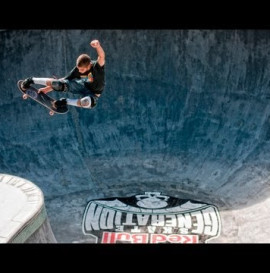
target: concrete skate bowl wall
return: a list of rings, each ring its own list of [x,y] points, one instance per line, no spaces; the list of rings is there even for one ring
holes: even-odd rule
[[[31,182],[21,178],[5,174],[0,174],[0,243],[55,243],[56,241],[50,227],[45,208],[44,203],[43,195],[40,189]]]
[[[269,31],[255,30],[16,30],[1,32],[0,57],[0,121],[0,164],[2,172],[17,175],[35,182],[43,190],[52,226],[63,242],[85,240],[81,228],[82,215],[88,200],[116,197],[125,197],[151,191],[157,191],[173,197],[194,200],[216,205],[220,211],[244,210],[266,201],[269,195],[270,155],[270,135],[269,131],[270,109],[270,38]],[[50,117],[46,109],[31,101],[23,101],[16,85],[17,80],[31,76],[44,77],[63,76],[74,67],[77,56],[82,53],[89,53],[94,60],[97,52],[88,43],[94,38],[99,39],[106,53],[106,88],[96,108],[90,111],[73,107],[68,114]],[[75,96],[53,92],[51,96],[75,98]]]

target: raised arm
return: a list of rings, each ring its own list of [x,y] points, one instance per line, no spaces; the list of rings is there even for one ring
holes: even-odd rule
[[[98,40],[95,40],[91,41],[90,45],[94,48],[96,49],[98,56],[97,62],[98,62],[101,67],[105,64],[105,53]]]

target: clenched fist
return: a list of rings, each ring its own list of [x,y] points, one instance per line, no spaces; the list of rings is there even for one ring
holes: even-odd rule
[[[91,41],[90,45],[94,48],[96,48],[100,46],[100,44],[98,40],[95,40]]]

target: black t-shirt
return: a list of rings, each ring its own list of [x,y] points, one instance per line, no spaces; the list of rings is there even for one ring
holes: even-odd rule
[[[90,70],[89,70],[84,73],[80,73],[77,67],[76,66],[69,72],[70,73],[63,78],[69,80],[77,79],[88,78],[88,80],[84,82],[85,87],[91,91],[96,94],[101,94],[104,88],[105,84],[105,77],[104,64],[101,68],[97,61],[91,61],[92,66],[91,66]]]

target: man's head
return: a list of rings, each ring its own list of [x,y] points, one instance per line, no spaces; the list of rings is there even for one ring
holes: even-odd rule
[[[91,59],[89,55],[85,54],[82,54],[77,58],[76,65],[80,73],[83,73],[87,71],[91,68]]]

